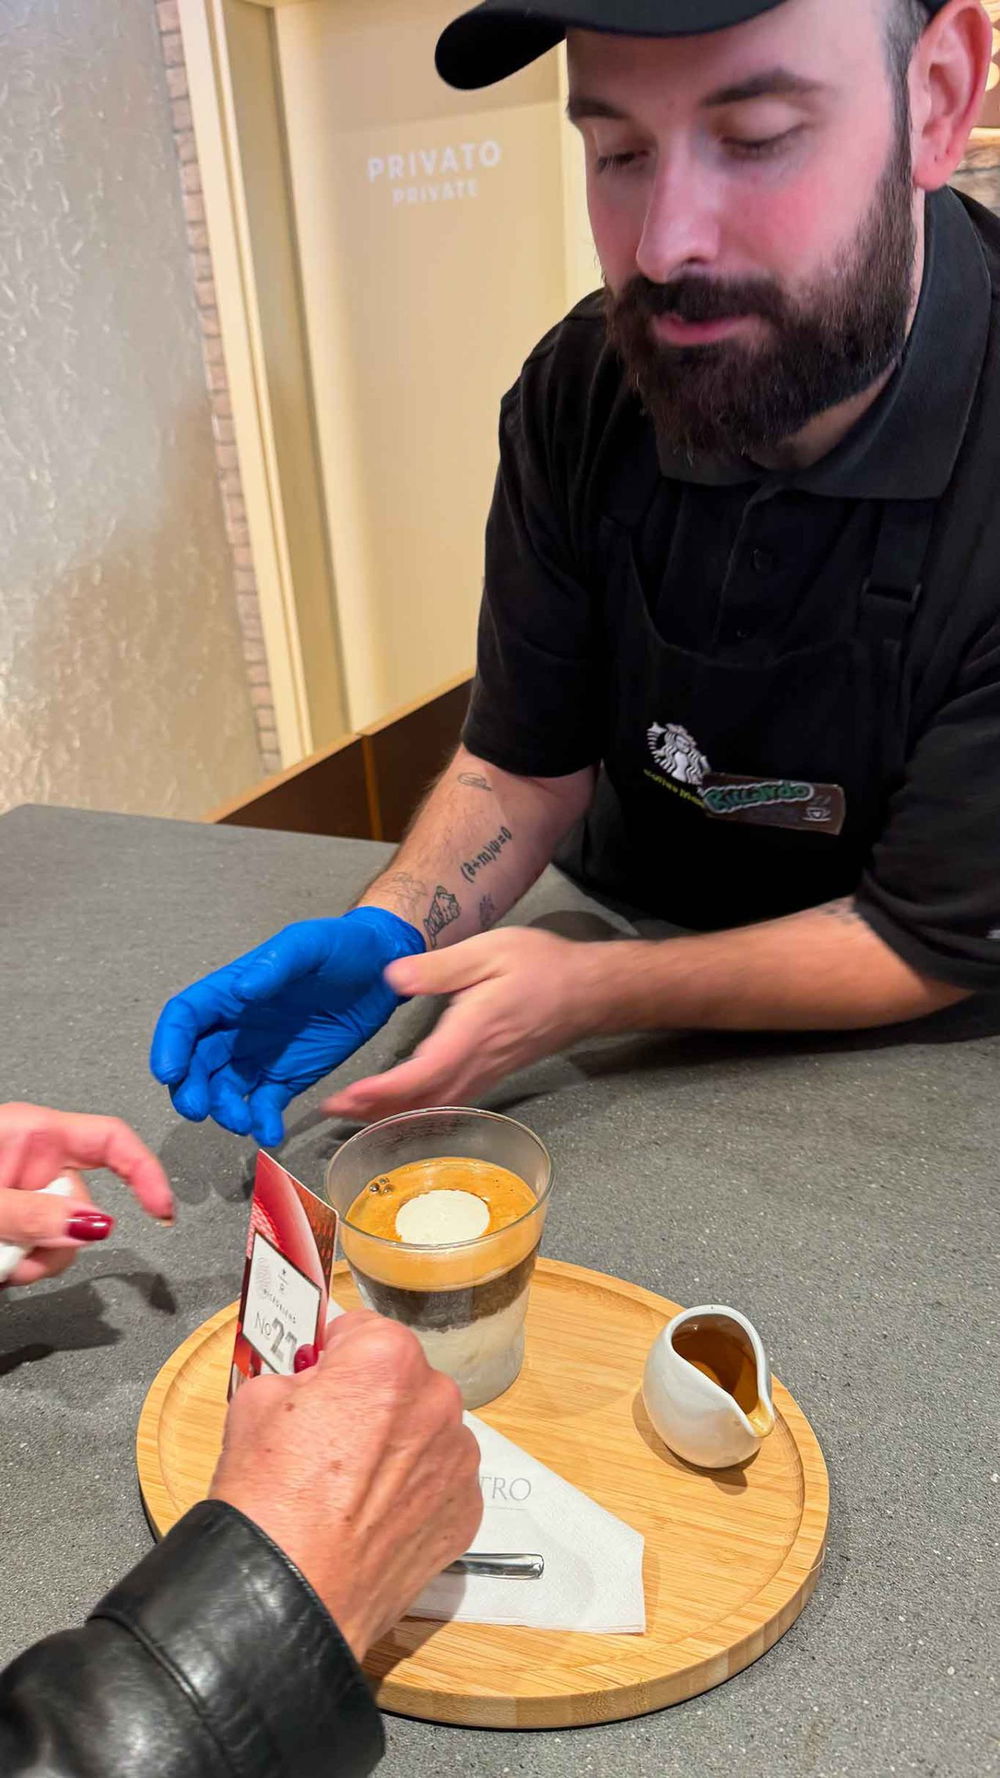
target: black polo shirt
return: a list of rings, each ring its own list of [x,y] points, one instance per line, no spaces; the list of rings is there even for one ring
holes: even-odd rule
[[[857,622],[857,591],[869,572],[880,517],[888,503],[935,502],[921,598],[905,643],[906,721],[900,744],[901,772],[882,789],[851,886],[871,927],[912,966],[961,987],[1000,988],[1000,224],[980,207],[948,190],[928,200],[926,265],[920,301],[901,366],[863,419],[827,458],[795,475],[765,473],[751,463],[688,462],[657,444],[660,476],[634,535],[634,558],[648,614],[660,639],[713,660],[754,668],[847,634]],[[489,522],[477,677],[463,739],[470,751],[514,774],[555,778],[601,762],[607,746],[607,623],[596,538],[609,480],[649,427],[606,340],[600,293],[581,302],[535,349],[501,408],[499,474]],[[596,866],[589,886],[628,896],[664,918],[679,918],[668,880],[626,883]],[[793,866],[764,901],[735,896],[721,924],[793,911],[804,904]],[[845,889],[833,871],[827,888],[831,897]]]

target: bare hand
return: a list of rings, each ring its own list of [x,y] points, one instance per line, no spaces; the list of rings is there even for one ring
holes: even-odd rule
[[[511,928],[467,940],[443,951],[414,956],[393,964],[386,972],[391,986],[401,995],[449,994],[452,1002],[431,1034],[407,1061],[381,1075],[365,1078],[324,1102],[324,1111],[367,1121],[424,1106],[468,1103],[518,1068],[567,1046],[593,1027],[587,987],[589,955],[599,948],[571,942],[545,932]]]
[[[430,1368],[413,1333],[367,1311],[355,1311],[333,1321],[318,1365],[292,1377],[259,1377],[243,1385],[228,1410],[223,1451],[209,1492],[254,1520],[307,1577],[358,1658],[398,1620],[428,1582],[467,1549],[480,1523],[479,1452],[475,1437],[462,1423],[459,1391],[451,1379]]]
[[[76,1168],[109,1168],[128,1184],[144,1208],[161,1219],[172,1220],[174,1206],[169,1184],[157,1159],[125,1124],[114,1118],[65,1113],[26,1103],[0,1105],[0,1240],[29,1250],[6,1282],[23,1286],[65,1271],[85,1244],[106,1238],[113,1227],[113,1218],[96,1208]],[[39,1195],[44,1187],[64,1173],[74,1181],[72,1197]]]

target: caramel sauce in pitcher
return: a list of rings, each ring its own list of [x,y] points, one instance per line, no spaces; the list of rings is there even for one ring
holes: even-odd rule
[[[677,1354],[733,1398],[744,1413],[755,1432],[762,1435],[770,1430],[771,1418],[758,1396],[756,1359],[750,1345],[729,1331],[710,1322],[687,1322],[673,1337],[672,1343]]]

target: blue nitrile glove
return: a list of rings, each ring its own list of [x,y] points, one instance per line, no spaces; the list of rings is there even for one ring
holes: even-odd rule
[[[417,929],[388,910],[366,906],[340,917],[315,919],[290,925],[250,952],[205,977],[171,999],[163,1009],[153,1037],[150,1064],[154,1077],[169,1087],[175,1109],[194,1122],[211,1115],[221,1126],[239,1135],[251,1134],[261,1145],[275,1146],[284,1139],[283,1111],[295,1096],[340,1065],[383,1026],[401,1001],[384,980],[384,969],[394,960],[426,949]]]

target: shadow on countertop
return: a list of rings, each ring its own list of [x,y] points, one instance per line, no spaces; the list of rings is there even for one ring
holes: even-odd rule
[[[49,1357],[57,1350],[87,1350],[119,1344],[123,1334],[105,1319],[105,1308],[94,1280],[76,1282],[59,1290],[51,1289],[36,1292],[12,1292],[4,1307],[3,1329],[5,1350],[0,1351],[0,1377],[4,1377],[26,1365]],[[52,1337],[58,1326],[58,1339]]]

